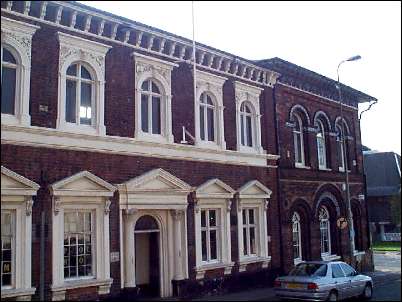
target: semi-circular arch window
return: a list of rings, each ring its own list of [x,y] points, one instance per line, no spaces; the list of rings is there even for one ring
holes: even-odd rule
[[[321,169],[325,169],[327,165],[326,162],[326,146],[325,129],[323,124],[321,120],[317,120],[316,123],[317,128],[318,126],[318,131],[316,135],[317,145],[317,151],[319,168]]]
[[[253,132],[254,128],[253,121],[253,116],[252,112],[251,105],[244,102],[241,104],[240,111],[240,121],[241,141],[241,145],[243,146],[247,146],[252,147],[253,145]]]
[[[301,234],[301,230],[300,217],[298,213],[296,212],[295,211],[292,217],[292,231],[293,251],[293,257],[295,262],[297,262],[302,260],[302,255]]]
[[[154,134],[161,134],[161,93],[159,87],[156,82],[152,79],[147,79],[142,83],[141,88],[141,127],[142,131],[147,133]]]
[[[1,49],[1,113],[15,115],[16,88],[17,73],[19,66],[16,59],[10,50],[2,46]]]
[[[331,248],[330,227],[330,218],[329,213],[326,207],[321,207],[319,211],[320,232],[321,250],[321,254],[322,256],[326,256],[331,254]]]
[[[295,150],[295,163],[297,164],[304,165],[305,163],[304,145],[303,136],[303,125],[301,117],[297,114],[293,114],[294,118],[295,126],[293,129],[294,148]]]
[[[216,112],[215,105],[211,97],[207,92],[203,92],[200,97],[200,136],[201,140],[208,141],[215,141],[215,112]]]

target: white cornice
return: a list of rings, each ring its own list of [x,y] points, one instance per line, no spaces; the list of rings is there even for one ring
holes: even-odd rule
[[[226,198],[224,199],[233,198],[235,191],[235,190],[225,183],[220,180],[216,178],[212,179],[211,179],[206,182],[202,184],[195,190],[196,194],[196,198]],[[220,188],[226,192],[208,192],[208,188],[215,185]]]
[[[40,28],[40,26],[38,26],[23,22],[14,20],[3,16],[1,16],[1,31],[7,31],[18,32],[31,36],[35,33],[36,30]]]
[[[178,67],[179,66],[178,64],[167,61],[162,60],[151,56],[147,56],[139,53],[137,52],[133,52],[132,55],[135,59],[136,61],[141,62],[147,63],[149,64],[151,62],[160,66],[162,66],[166,68],[171,69],[174,67]]]
[[[101,43],[75,36],[67,34],[62,32],[57,32],[60,45],[64,45],[68,47],[75,47],[81,49],[81,48],[86,50],[90,52],[93,52],[98,53],[104,56],[110,48],[113,48],[111,46]]]
[[[11,186],[5,186],[2,181],[1,190],[1,194],[4,195],[25,195],[29,196],[36,195],[37,191],[40,187],[38,184],[19,174],[3,166],[1,166],[1,174],[12,179],[14,181],[18,183],[24,187],[18,186],[15,187]]]

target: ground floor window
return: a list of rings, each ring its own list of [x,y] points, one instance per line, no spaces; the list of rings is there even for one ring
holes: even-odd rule
[[[300,218],[299,214],[295,212],[293,215],[292,220],[292,229],[293,249],[293,257],[295,261],[302,261],[301,239],[300,222]]]
[[[1,214],[1,287],[12,287],[13,283],[13,275],[15,270],[14,267],[13,262],[15,255],[14,242],[15,238],[14,225],[14,214],[10,211],[2,211]]]
[[[252,209],[243,209],[242,211],[243,223],[243,241],[244,255],[247,256],[251,256],[256,255],[256,220],[256,209],[250,208]]]
[[[214,210],[208,209],[204,209],[206,210],[201,210],[201,237],[202,257],[202,261],[205,262],[217,261],[219,258],[218,245],[219,221],[218,223],[219,217],[219,210],[215,209]]]

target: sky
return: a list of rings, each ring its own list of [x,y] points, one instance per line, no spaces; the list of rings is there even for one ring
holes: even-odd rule
[[[401,1],[339,2],[320,2],[232,1],[194,1],[195,19],[195,41],[252,60],[278,57],[336,80],[336,69],[340,61],[355,55],[361,55],[361,60],[342,64],[340,71],[341,82],[378,99],[378,103],[362,115],[361,126],[362,143],[372,149],[380,151],[393,151],[401,155]],[[87,5],[155,27],[187,38],[192,39],[191,1],[77,1]],[[359,105],[360,112],[367,107],[367,102]]]

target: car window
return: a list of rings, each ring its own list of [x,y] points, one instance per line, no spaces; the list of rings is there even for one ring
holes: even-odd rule
[[[352,267],[344,263],[341,263],[340,265],[346,276],[349,277],[354,275],[354,271],[355,271]]]
[[[327,266],[326,264],[308,263],[301,263],[296,266],[289,274],[291,276],[326,276],[327,270]]]
[[[333,264],[331,265],[332,271],[332,277],[335,278],[344,277],[344,274],[339,264]]]

